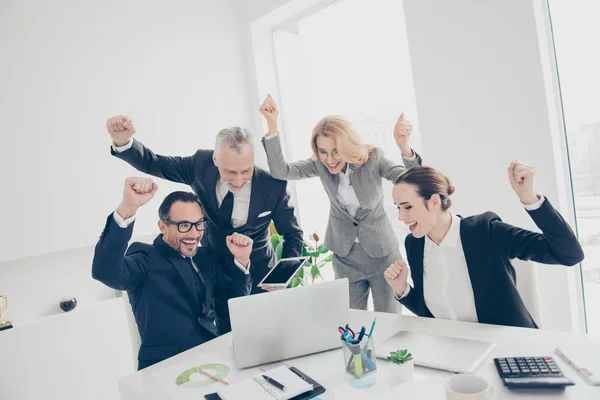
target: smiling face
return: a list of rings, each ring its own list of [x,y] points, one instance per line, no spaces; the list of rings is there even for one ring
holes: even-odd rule
[[[218,168],[221,179],[228,184],[229,191],[238,192],[242,189],[244,185],[251,181],[254,170],[254,148],[248,143],[240,143],[238,150],[232,148],[229,143],[223,143],[220,150],[219,154],[213,156],[214,165]]]
[[[163,240],[172,248],[181,254],[186,257],[192,257],[196,254],[199,243],[203,236],[203,230],[199,231],[194,225],[188,232],[180,233],[176,223],[187,222],[194,224],[203,220],[204,218],[202,210],[200,206],[197,202],[191,202],[175,201],[171,206],[168,216],[169,223],[162,220],[158,221],[160,230],[163,235]]]
[[[344,170],[348,162],[343,161],[340,156],[338,152],[336,142],[333,138],[321,135],[318,135],[316,139],[317,150],[319,159],[326,167],[331,174],[337,174]]]
[[[392,196],[398,210],[398,219],[406,224],[415,238],[419,238],[423,237],[436,227],[440,220],[441,215],[443,212],[439,195],[435,194],[428,200],[420,196],[415,185],[404,183],[394,185]]]

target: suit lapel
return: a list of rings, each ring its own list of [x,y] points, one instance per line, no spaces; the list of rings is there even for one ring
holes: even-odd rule
[[[263,172],[259,169],[255,167],[252,179],[252,183],[250,195],[250,200],[247,220],[246,225],[251,224],[251,221],[255,219],[259,214],[264,211],[265,202],[267,193],[263,189],[262,183],[263,181],[262,176]]]
[[[471,284],[473,292],[475,305],[479,322],[485,322],[485,317],[483,308],[485,292],[485,283],[487,279],[488,272],[478,254],[478,250],[482,245],[482,238],[477,236],[473,229],[470,229],[470,225],[467,220],[461,217],[460,232],[461,240]],[[483,305],[481,309],[479,305]]]
[[[205,179],[208,184],[205,188],[205,196],[206,204],[203,204],[204,207],[209,209],[208,215],[218,216],[218,211],[219,207],[216,195],[216,188],[219,177],[218,169],[214,165],[207,169]],[[212,221],[219,225],[223,225],[222,224],[217,217],[216,220],[218,221]]]
[[[186,260],[176,251],[163,241],[163,236],[161,233],[154,241],[154,247],[171,263],[178,273],[187,289],[188,292],[195,304],[199,307],[200,305],[198,301],[194,286],[192,273]]]
[[[425,315],[430,314],[429,310],[426,311],[426,306],[424,300],[423,273],[424,247],[425,242],[424,238],[417,239],[413,238],[410,242],[410,251],[409,262],[411,270],[411,276],[413,280],[414,289],[417,291],[417,307],[420,315]]]

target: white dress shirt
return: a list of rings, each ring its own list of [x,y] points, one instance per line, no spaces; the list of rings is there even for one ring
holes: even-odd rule
[[[246,224],[248,217],[251,193],[251,181],[246,183],[239,192],[233,192],[234,198],[234,202],[231,221],[233,227],[236,228],[240,227]],[[219,208],[223,200],[229,190],[227,184],[219,177],[216,187],[216,196]],[[113,143],[113,150],[118,153],[125,151],[131,148],[133,143],[133,139],[130,139],[128,143],[123,146],[118,147]]]
[[[238,228],[246,224],[248,218],[251,192],[251,180],[243,185],[239,192],[232,192],[234,197],[234,201],[231,220],[231,223],[234,228]],[[219,208],[223,200],[229,191],[228,184],[226,183],[219,177],[216,187],[216,196]]]
[[[135,215],[125,220],[121,217],[119,213],[115,210],[113,213],[113,218],[119,227],[124,229],[128,227],[135,219]],[[240,263],[235,258],[234,261],[235,265],[247,275],[250,273],[250,263],[247,269]],[[203,282],[205,281],[201,274],[192,257],[191,260],[194,268],[199,274]],[[196,229],[193,226],[192,229]],[[183,254],[182,257],[186,257]]]
[[[426,235],[425,239],[423,265],[423,291],[425,304],[435,318],[465,321],[478,322],[473,291],[460,235],[460,218],[451,212],[452,221],[450,228],[441,243],[437,245]],[[530,205],[523,205],[526,209],[532,211],[540,208],[546,198],[539,196],[538,202]],[[398,299],[405,298],[410,292],[412,287],[408,286],[402,297],[395,296]]]

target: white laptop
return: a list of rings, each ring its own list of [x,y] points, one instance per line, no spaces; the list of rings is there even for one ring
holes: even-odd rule
[[[338,326],[348,323],[349,317],[349,280],[345,278],[301,287],[235,298],[228,300],[235,362],[239,369],[341,347]]]
[[[495,343],[434,335],[405,331],[401,331],[377,346],[375,350],[377,358],[387,358],[392,351],[403,349],[408,349],[413,356],[415,365],[460,373],[473,373],[489,355],[495,347]]]

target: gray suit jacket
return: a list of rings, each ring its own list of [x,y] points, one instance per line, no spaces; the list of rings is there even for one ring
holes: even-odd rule
[[[385,257],[400,247],[384,208],[384,200],[382,178],[393,181],[405,170],[405,166],[395,164],[384,156],[383,150],[377,148],[366,163],[358,169],[351,165],[350,181],[361,206],[353,218],[337,198],[339,176],[331,174],[321,162],[310,159],[291,163],[287,163],[284,158],[279,135],[275,138],[267,139],[263,138],[262,142],[267,154],[269,168],[272,176],[277,179],[288,180],[298,180],[319,176],[330,201],[330,214],[324,242],[325,246],[339,256],[344,257],[349,253],[354,241],[357,236],[366,254],[373,258]],[[403,159],[407,168],[421,164],[421,157],[417,154],[414,160]]]

